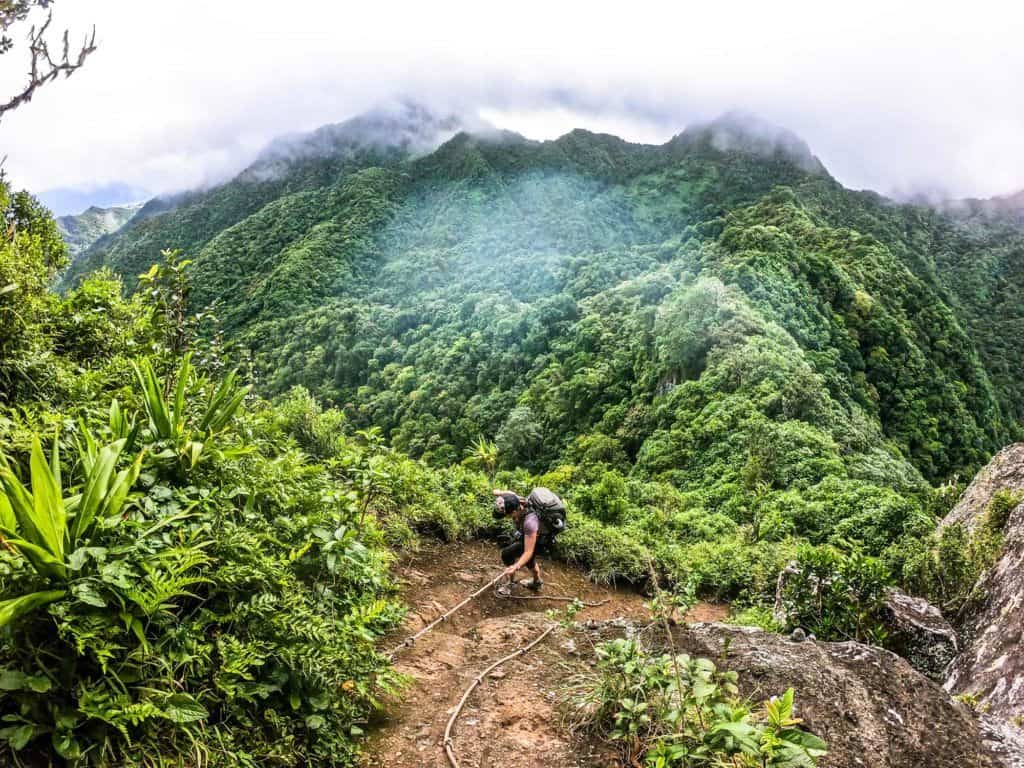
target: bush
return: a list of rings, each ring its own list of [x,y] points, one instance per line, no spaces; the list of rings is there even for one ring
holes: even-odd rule
[[[885,646],[886,634],[881,618],[886,588],[892,579],[881,560],[855,552],[846,554],[833,547],[802,545],[798,552],[795,572],[788,574],[782,590],[782,606],[788,631],[799,626],[823,640],[852,640]]]
[[[566,531],[557,538],[556,553],[568,562],[576,564],[588,569],[591,578],[601,583],[614,583],[620,579],[639,584],[648,578],[650,555],[649,550],[638,541],[634,531],[627,528],[610,527],[590,518],[577,515],[572,517]]]
[[[731,616],[728,623],[740,626],[756,627],[768,632],[781,632],[783,628],[776,620],[772,610],[764,605],[753,605],[738,611]]]
[[[732,519],[721,513],[711,512],[699,507],[676,512],[668,516],[664,522],[666,530],[670,532],[677,540],[685,542],[708,541],[716,541],[725,539],[735,536],[738,531],[738,525]]]
[[[924,596],[948,613],[955,614],[970,599],[981,576],[998,559],[1003,547],[1004,530],[1010,514],[1021,501],[1024,496],[1002,489],[994,495],[983,516],[972,532],[960,523],[945,526],[940,530],[923,537],[916,532],[911,532],[898,543],[886,551],[885,558],[908,591]]]
[[[348,430],[347,420],[342,412],[335,409],[324,410],[305,387],[295,386],[278,401],[274,412],[278,425],[285,431],[296,439],[300,446],[314,458],[322,460],[333,457],[337,452]]]
[[[634,640],[618,639],[596,647],[597,671],[576,681],[572,698],[574,724],[597,734],[618,746],[623,764],[660,768],[717,765],[760,767],[814,766],[827,749],[825,742],[813,735],[796,727],[800,722],[793,714],[794,692],[792,688],[753,711],[739,698],[736,673],[719,671],[711,660],[684,655],[652,654]]]
[[[759,602],[773,593],[778,573],[793,553],[794,545],[790,542],[749,544],[738,535],[718,541],[702,541],[687,545],[655,545],[656,561],[670,583],[692,583],[700,596],[716,600],[739,600],[745,602]]]
[[[9,456],[1,470],[0,524],[9,547],[0,554],[0,659],[3,760],[104,766],[150,763],[241,765],[348,765],[353,761],[362,727],[382,693],[393,690],[399,679],[374,649],[374,641],[402,618],[387,574],[388,556],[371,518],[361,519],[358,501],[337,490],[335,478],[322,466],[310,463],[272,424],[279,417],[265,408],[241,421],[213,407],[219,397],[234,403],[233,393],[194,375],[185,364],[179,371],[177,393],[168,406],[159,390],[136,393],[148,416],[116,406],[106,425],[81,426],[75,435],[77,461],[67,463],[57,445],[47,458],[37,438],[27,462]]]
[[[604,523],[613,524],[623,522],[629,508],[628,492],[625,480],[619,473],[613,470],[604,471],[596,484],[579,486],[575,489],[573,495],[574,504],[579,510],[588,514]]]

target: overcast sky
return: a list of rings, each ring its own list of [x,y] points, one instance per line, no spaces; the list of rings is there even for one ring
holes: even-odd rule
[[[0,121],[0,145],[11,181],[43,195],[60,213],[218,181],[237,171],[273,136],[341,120],[399,94],[441,107],[477,112],[491,122],[535,138],[553,138],[576,126],[605,131],[638,141],[662,142],[689,123],[735,108],[752,111],[799,134],[843,184],[891,194],[943,190],[955,196],[990,196],[1024,188],[1024,12],[1011,3],[868,2],[620,2],[603,6],[595,2],[370,2],[235,0],[56,0],[55,24],[82,33],[95,22],[101,48],[72,79],[47,86],[33,102]],[[13,92],[26,62],[14,52],[0,59],[2,95]]]

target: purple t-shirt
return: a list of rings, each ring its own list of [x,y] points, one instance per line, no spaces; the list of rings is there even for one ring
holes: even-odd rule
[[[521,521],[519,527],[524,536],[528,536],[532,534],[538,534],[540,527],[540,521],[538,515],[534,512],[529,512]]]

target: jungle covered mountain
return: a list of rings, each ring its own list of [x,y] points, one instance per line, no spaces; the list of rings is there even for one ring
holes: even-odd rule
[[[102,237],[115,232],[135,216],[142,206],[142,202],[127,205],[104,208],[92,206],[79,214],[60,216],[55,219],[58,229],[67,246],[68,254],[73,258],[90,247]]]
[[[342,409],[355,427],[379,426],[395,448],[438,465],[458,463],[481,435],[496,440],[501,467],[580,474],[608,492],[626,482],[655,480],[679,495],[671,501],[707,524],[753,523],[757,537],[779,540],[796,533],[817,542],[854,540],[879,553],[925,505],[920,501],[929,484],[969,473],[1018,432],[1024,400],[1018,384],[1017,280],[1006,278],[1024,239],[1010,224],[971,223],[925,207],[898,205],[875,194],[844,189],[798,137],[745,114],[731,114],[690,128],[662,146],[639,145],[581,129],[544,143],[494,129],[458,133],[432,150],[391,139],[395,127],[281,158],[263,175],[264,159],[226,185],[184,198],[169,211],[146,213],[77,260],[64,282],[102,264],[122,274],[129,285],[167,248],[181,248],[192,262],[192,307],[213,309],[227,338],[249,352],[262,390],[270,396],[300,384]],[[456,124],[417,108],[395,119],[409,123],[398,135],[435,136]],[[622,521],[598,495],[588,503],[606,525]]]
[[[413,103],[398,102],[335,125],[327,125],[308,134],[281,137],[272,142],[247,169],[226,184],[155,198],[146,203],[118,237],[102,239],[80,259],[75,259],[64,276],[65,285],[99,266],[110,265],[125,273],[132,281],[156,259],[152,256],[170,243],[191,253],[199,250],[214,236],[251,215],[278,198],[331,185],[355,170],[375,166],[387,167],[431,149],[465,125],[455,116],[439,117]]]

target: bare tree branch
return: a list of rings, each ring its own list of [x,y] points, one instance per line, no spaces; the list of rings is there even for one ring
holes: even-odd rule
[[[29,81],[21,91],[0,106],[0,119],[6,113],[30,101],[38,88],[62,75],[66,78],[83,66],[86,60],[96,49],[95,40],[96,34],[95,26],[90,35],[85,37],[80,48],[72,56],[68,30],[63,31],[61,53],[55,58],[51,52],[46,36],[52,21],[52,10],[40,27],[33,25],[28,36],[30,59]],[[5,33],[14,23],[24,20],[33,7],[48,9],[53,0],[0,0],[0,28],[4,33],[0,40],[0,54],[10,51],[14,41]]]

